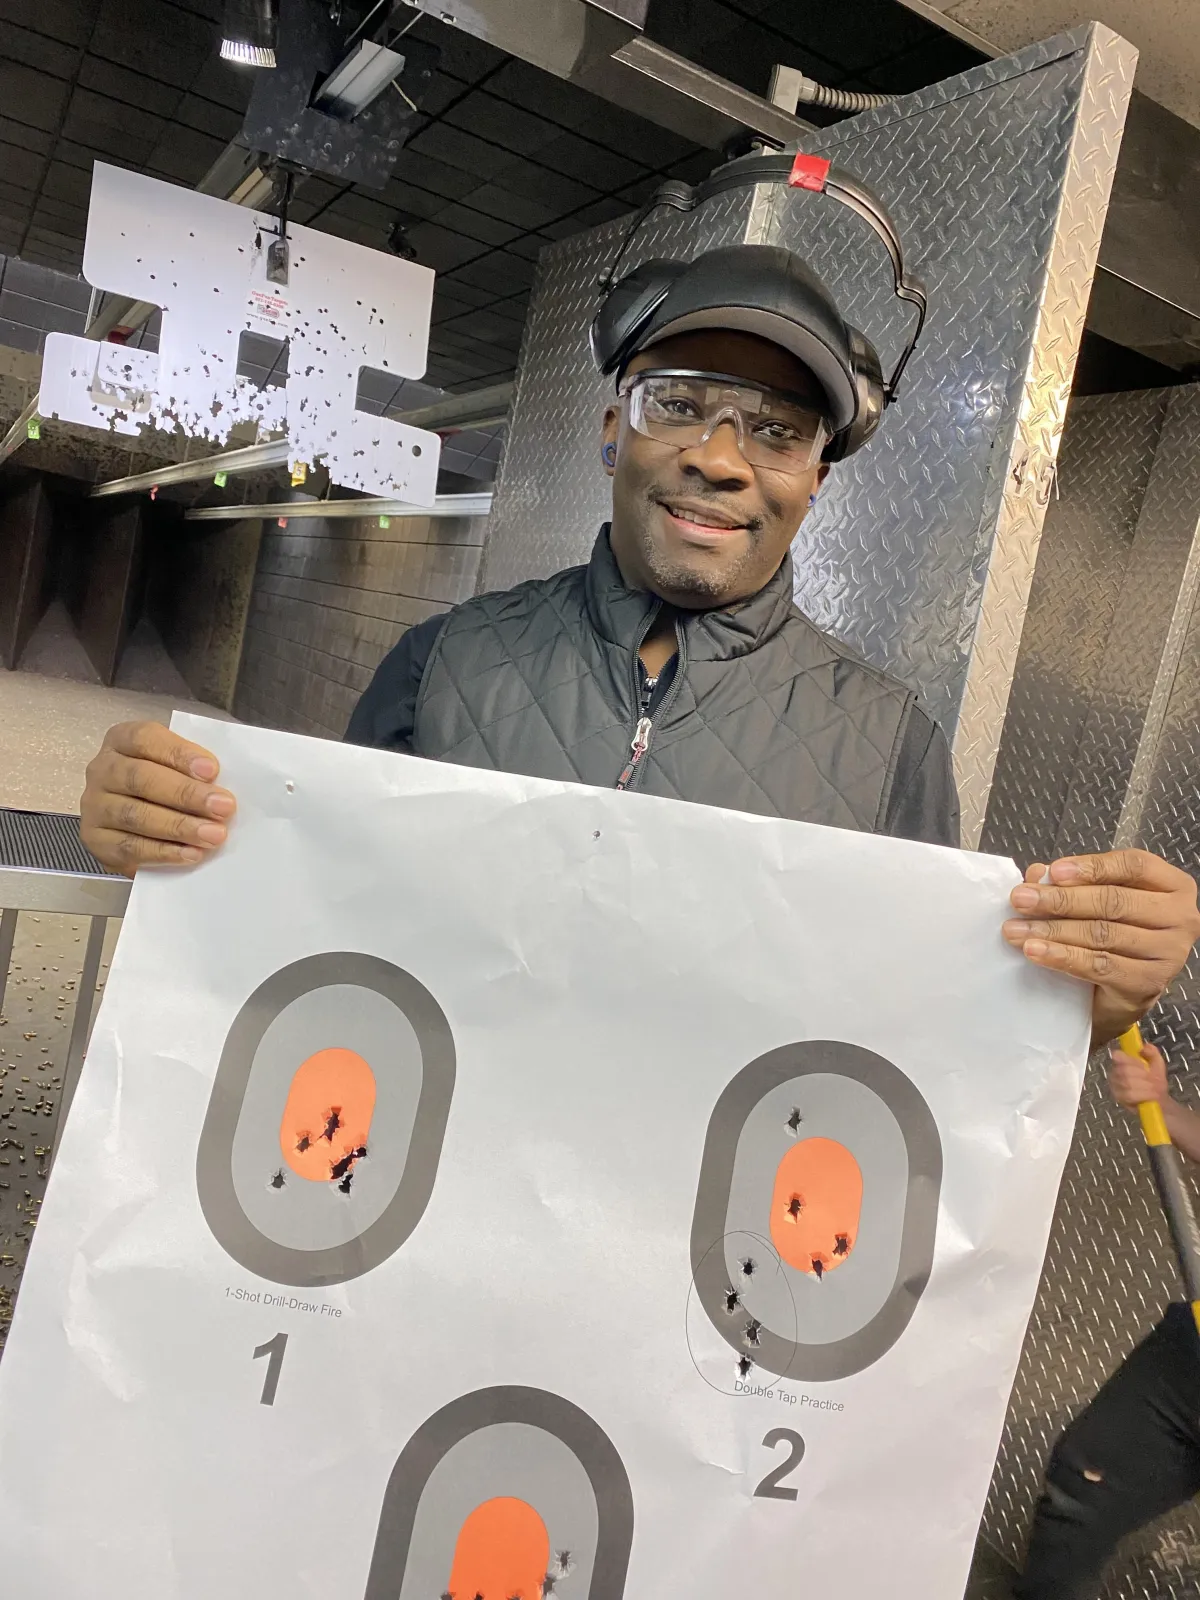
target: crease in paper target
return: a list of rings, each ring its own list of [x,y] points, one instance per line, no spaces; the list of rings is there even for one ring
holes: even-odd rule
[[[426,506],[435,500],[440,436],[355,407],[360,375],[365,366],[404,378],[419,378],[426,368],[434,274],[427,268],[296,223],[288,223],[289,267],[286,285],[267,280],[267,251],[278,235],[278,218],[98,161],[94,167],[84,258],[84,278],[94,287],[162,308],[158,352],[61,333],[47,335],[38,408],[44,416],[135,437],[147,426],[225,446],[234,427],[248,425],[262,437],[287,432],[290,467],[325,465],[335,485]],[[260,389],[236,371],[243,331],[288,342],[288,374],[284,384]]]

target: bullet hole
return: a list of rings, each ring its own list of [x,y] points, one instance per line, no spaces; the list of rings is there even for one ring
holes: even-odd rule
[[[741,1271],[744,1276],[749,1277],[753,1275],[756,1270],[757,1265],[753,1258],[747,1257],[740,1262]]]
[[[412,452],[415,457],[419,457],[422,453],[422,449],[420,445],[414,444],[412,447]]]
[[[725,1308],[727,1315],[734,1315],[741,1306],[741,1297],[739,1292],[730,1285],[725,1292]]]
[[[793,1194],[790,1198],[786,1210],[787,1217],[793,1224],[797,1221],[803,1208],[803,1202],[801,1196],[797,1194]]]
[[[281,1170],[277,1170],[270,1181],[271,1188],[275,1190],[280,1190],[284,1188],[286,1183],[285,1173]]]
[[[349,1196],[351,1190],[354,1163],[367,1155],[366,1146],[360,1146],[332,1165],[330,1177],[336,1183],[340,1192]]]
[[[824,1263],[821,1257],[817,1256],[812,1256],[812,1269],[819,1282],[823,1278],[825,1267]]]
[[[849,1254],[849,1242],[848,1235],[844,1234],[836,1234],[833,1252],[834,1256],[843,1257]]]
[[[331,1142],[335,1134],[341,1126],[341,1107],[334,1107],[329,1114],[322,1136],[326,1141]]]
[[[803,1120],[803,1116],[798,1108],[793,1108],[786,1122],[789,1131],[794,1135],[798,1134],[799,1128]]]
[[[312,1142],[310,1136],[306,1133],[302,1133],[297,1143],[296,1148],[298,1152],[303,1153],[307,1151],[311,1146]]]
[[[751,1358],[747,1355],[741,1355],[736,1364],[736,1369],[740,1377],[745,1380],[753,1369],[754,1364]]]
[[[595,830],[593,834],[593,839],[598,841],[601,837],[601,830]]]
[[[293,793],[295,788],[294,780],[286,780],[285,786],[286,792]]]
[[[749,1347],[756,1347],[760,1345],[762,1324],[756,1319],[750,1318],[743,1330],[743,1342]]]

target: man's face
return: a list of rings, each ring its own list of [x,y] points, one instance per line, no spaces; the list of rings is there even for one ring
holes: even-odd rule
[[[607,408],[602,440],[617,447],[612,489],[611,547],[625,581],[683,609],[711,609],[743,600],[763,588],[777,570],[828,467],[818,465],[798,474],[748,465],[740,451],[735,426],[723,422],[703,444],[683,449],[644,436],[629,425],[628,402]],[[675,335],[634,358],[626,377],[651,369],[677,368],[724,374],[790,392],[825,410],[824,394],[810,370],[785,349],[754,335],[735,331],[703,330]]]

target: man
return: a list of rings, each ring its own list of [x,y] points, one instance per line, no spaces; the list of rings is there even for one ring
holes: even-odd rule
[[[907,688],[865,665],[813,627],[793,606],[789,547],[862,403],[861,364],[833,298],[799,258],[773,246],[736,246],[709,252],[674,273],[618,348],[616,398],[604,414],[600,451],[613,483],[613,523],[601,530],[589,566],[471,601],[410,631],[385,660],[351,718],[349,740],[435,759],[644,792],[947,845],[957,845],[957,805],[946,741]],[[1200,929],[1194,883],[1184,873],[1144,853],[1128,851],[1068,860],[1031,868],[1003,934],[1028,960],[1095,984],[1094,1037],[1104,1043],[1143,1014],[1180,970]],[[103,863],[125,872],[149,864],[195,862],[222,843],[235,806],[210,755],[157,725],[140,722],[112,728],[89,770],[82,805],[82,838]]]
[[[1200,1493],[1200,1341],[1190,1305],[1177,1303],[1117,1370],[1082,1414],[1071,1423],[1054,1447],[1033,1525],[1025,1573],[1015,1589],[1021,1600],[1072,1600],[1084,1593],[1123,1537]],[[1149,1098],[1160,1102],[1172,1141],[1190,1160],[1200,1162],[1200,1117],[1171,1098],[1164,1060],[1156,1047],[1144,1045],[1144,1061],[1116,1050],[1110,1073],[1110,1087],[1117,1102],[1131,1111]]]

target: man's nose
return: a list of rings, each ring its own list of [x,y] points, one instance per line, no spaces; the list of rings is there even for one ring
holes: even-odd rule
[[[696,470],[712,483],[734,483],[747,487],[754,482],[754,471],[742,455],[737,427],[731,418],[725,418],[713,428],[707,439],[680,452],[680,465],[685,470]]]

